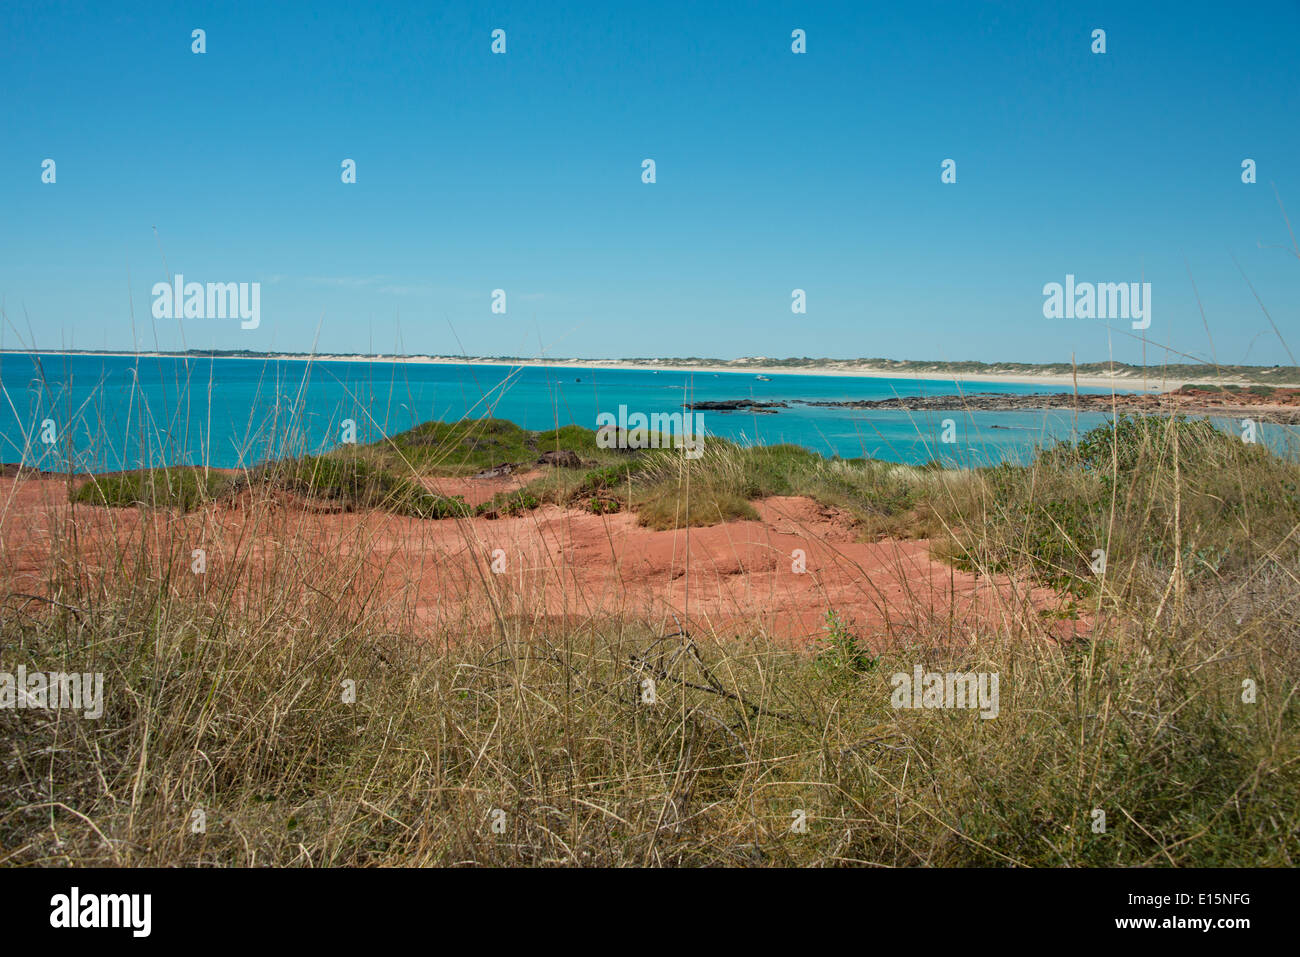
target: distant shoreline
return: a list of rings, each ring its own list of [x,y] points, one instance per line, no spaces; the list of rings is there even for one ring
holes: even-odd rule
[[[1281,386],[1300,385],[1280,379],[1290,370],[1277,367],[1279,380],[1271,378],[1272,366],[1228,367],[1234,370],[1249,369],[1248,374],[1189,374],[1188,367],[1172,366],[1168,371],[1117,364],[1114,374],[1091,371],[1074,374],[1058,371],[1060,365],[1044,366],[1041,372],[1031,368],[1003,369],[985,364],[979,370],[943,368],[943,364],[903,361],[885,366],[874,360],[813,360],[816,364],[789,366],[790,360],[768,360],[760,357],[732,360],[614,359],[555,359],[405,355],[185,352],[148,351],[140,353],[86,350],[3,350],[0,355],[73,356],[131,358],[225,359],[264,361],[335,362],[530,367],[582,370],[630,370],[671,372],[675,373],[793,375],[845,378],[877,378],[1061,386],[1077,385],[1086,388],[1113,388],[1118,391],[1157,393],[1174,391],[1184,386],[1208,382],[1266,383]]]

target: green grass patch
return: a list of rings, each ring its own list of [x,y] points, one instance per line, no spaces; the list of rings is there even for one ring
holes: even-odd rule
[[[344,449],[328,454],[272,463],[252,471],[248,480],[252,486],[282,491],[301,496],[306,500],[333,504],[345,510],[377,509],[424,519],[438,519],[470,516],[475,512],[462,498],[442,496],[427,489],[414,477],[395,472],[380,459],[364,449]]]
[[[174,508],[190,511],[227,494],[232,486],[232,478],[213,471],[188,467],[174,467],[142,470],[109,475],[93,476],[72,492],[72,501],[77,503],[121,508],[143,506],[154,508]]]
[[[424,475],[467,476],[506,463],[519,467],[533,465],[544,452],[572,451],[587,463],[614,463],[627,453],[597,447],[596,431],[573,425],[541,432],[527,430],[507,420],[489,418],[451,422],[431,421],[373,444],[372,448],[394,468],[408,468]]]
[[[964,528],[957,543],[947,543],[942,553],[966,567],[995,571],[1028,570],[1038,579],[1082,595],[1092,592],[1098,580],[1096,550],[1104,550],[1106,566],[1142,567],[1165,575],[1177,565],[1185,577],[1218,577],[1250,567],[1263,559],[1298,556],[1293,530],[1300,521],[1300,468],[1256,444],[1248,444],[1201,419],[1126,416],[1085,433],[1074,446],[1064,442],[1044,451],[1028,466],[1003,465],[980,472],[987,495],[946,512],[950,523]]]

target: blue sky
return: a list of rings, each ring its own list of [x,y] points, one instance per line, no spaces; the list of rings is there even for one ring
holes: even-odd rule
[[[1291,363],[1235,263],[1255,286],[1293,352],[1300,353],[1300,260],[1286,249],[1291,242],[1271,184],[1300,228],[1300,5],[957,3],[320,3],[6,4],[0,14],[0,293],[4,348],[219,348],[579,356],[827,356],[1000,361],[1163,361],[1166,349],[1227,363]],[[1145,344],[1125,321],[1044,319],[1042,286],[1070,273],[1086,282],[1152,282],[1153,319]],[[171,270],[196,281],[262,283],[261,326],[251,331],[230,320],[152,320],[150,288]],[[808,314],[791,314],[791,289],[807,290]],[[492,29],[507,30],[507,54],[490,53]],[[507,315],[489,311],[494,288],[507,290]],[[343,158],[357,161],[357,184],[339,181]],[[1241,183],[1241,161],[1256,160],[1258,184]],[[1106,29],[1107,53],[1090,52],[1092,29]],[[792,29],[806,30],[808,53],[791,53]],[[956,160],[957,184],[940,183],[940,163]],[[641,183],[642,159],[657,161],[657,183]],[[207,53],[191,53],[192,29],[206,30]],[[57,161],[57,183],[41,183],[43,159]]]

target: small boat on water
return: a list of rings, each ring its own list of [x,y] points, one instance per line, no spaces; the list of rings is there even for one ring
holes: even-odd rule
[[[757,375],[755,379],[762,381],[771,381],[770,377],[762,375]]]

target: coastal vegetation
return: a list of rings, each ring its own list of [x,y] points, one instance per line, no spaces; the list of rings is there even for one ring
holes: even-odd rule
[[[432,520],[464,522],[474,510],[428,491],[423,480],[572,450],[580,464],[546,468],[513,494],[521,504],[632,511],[655,528],[742,518],[766,495],[801,495],[852,514],[858,535],[927,538],[934,553],[984,576],[1019,575],[1074,596],[1064,611],[1089,622],[1078,638],[1060,639],[1032,604],[1009,602],[999,626],[959,627],[923,609],[882,635],[828,608],[824,639],[808,650],[753,630],[663,629],[634,615],[570,619],[502,616],[487,630],[396,631],[377,614],[377,593],[361,585],[363,562],[278,541],[270,563],[248,560],[262,542],[254,533],[212,585],[196,590],[184,544],[128,536],[106,564],[89,561],[71,536],[59,537],[43,591],[0,600],[0,646],[6,663],[104,673],[109,693],[100,721],[70,721],[51,711],[0,709],[0,857],[8,864],[206,865],[549,864],[588,865],[1295,865],[1300,833],[1300,553],[1296,463],[1194,420],[1126,416],[1020,466],[944,469],[823,458],[798,447],[744,448],[712,438],[697,461],[670,450],[600,450],[588,429],[533,433],[494,420],[427,424],[386,441],[229,473],[163,469],[87,480],[73,491],[74,510],[109,504],[145,515],[208,508],[241,496],[251,530],[282,495],[355,510],[390,509]],[[1002,674],[1001,715],[891,708],[891,676],[922,662],[931,669]]]

